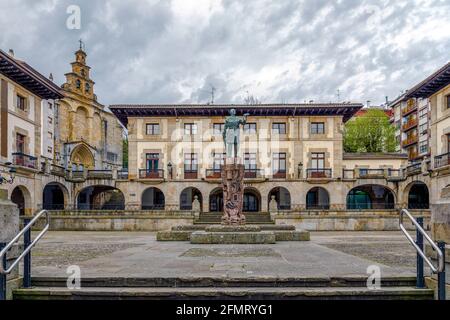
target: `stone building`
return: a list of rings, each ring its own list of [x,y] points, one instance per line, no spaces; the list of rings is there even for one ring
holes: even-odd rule
[[[190,210],[194,199],[199,199],[202,213],[222,211],[222,193],[220,187],[220,168],[224,160],[224,147],[222,136],[224,118],[232,107],[240,114],[249,113],[247,123],[242,130],[240,154],[245,166],[244,212],[269,212],[269,202],[274,198],[280,211],[299,212],[307,210],[344,211],[348,209],[368,209],[391,210],[408,203],[397,183],[402,177],[402,169],[408,158],[402,154],[344,154],[343,149],[343,124],[361,108],[362,104],[339,104],[282,104],[258,105],[110,105],[112,111],[128,129],[129,139],[129,161],[128,176],[116,185],[125,193],[126,208],[160,210]]]
[[[90,68],[86,63],[86,54],[81,45],[79,50],[75,52],[75,61],[71,63],[72,71],[65,74],[66,82],[61,86],[64,97],[57,106],[55,141],[55,158],[58,163],[66,168],[70,166],[73,171],[81,171],[85,169],[117,169],[122,167],[122,151],[123,129],[113,114],[98,102],[94,90],[94,82],[90,76]]]

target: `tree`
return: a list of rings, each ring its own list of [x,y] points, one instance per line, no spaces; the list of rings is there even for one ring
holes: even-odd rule
[[[395,128],[389,121],[388,117],[383,110],[375,109],[368,109],[366,113],[363,115],[350,120],[346,123],[344,131],[344,152],[368,152],[372,153],[383,152],[395,152],[396,147]]]

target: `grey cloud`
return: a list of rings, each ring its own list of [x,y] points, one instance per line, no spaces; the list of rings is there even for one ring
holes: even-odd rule
[[[403,0],[349,0],[327,1],[323,0],[249,1],[228,0],[212,1],[208,4],[192,1],[197,7],[191,16],[178,17],[174,7],[178,1],[137,0],[129,1],[64,1],[0,0],[3,10],[7,15],[0,20],[0,47],[4,50],[15,48],[16,56],[29,62],[44,74],[52,72],[58,84],[62,84],[80,37],[85,40],[96,91],[101,103],[162,103],[179,102],[203,103],[209,101],[211,84],[217,88],[215,101],[226,103],[241,103],[247,91],[265,102],[301,102],[308,100],[334,101],[339,88],[343,100],[383,102],[385,94],[393,98],[450,60],[450,34],[442,32],[437,26],[449,30],[450,5],[448,1],[432,0],[415,1]],[[82,30],[69,30],[65,28],[67,5],[78,3],[82,11]]]

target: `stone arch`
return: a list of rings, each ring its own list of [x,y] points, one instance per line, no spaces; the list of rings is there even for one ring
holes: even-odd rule
[[[165,196],[163,192],[159,189],[155,187],[150,187],[146,189],[142,192],[141,199],[141,209],[144,210],[164,210],[165,208]]]
[[[195,197],[196,196],[198,197],[197,198],[200,203],[200,208],[202,212],[203,199],[202,194],[200,190],[194,187],[186,187],[180,194],[179,202],[180,206],[180,210],[192,210],[192,202],[194,201]]]
[[[306,209],[313,210],[329,210],[330,206],[330,199],[328,190],[322,187],[313,187],[307,192],[306,197]]]
[[[78,106],[75,113],[75,119],[73,127],[75,138],[75,139],[80,141],[83,140],[88,141],[89,139],[89,125],[88,120],[89,114],[88,110],[84,107],[82,106]]]
[[[21,185],[19,185],[14,188],[11,193],[11,201],[17,205],[19,209],[19,214],[22,215],[31,215],[32,213],[32,202],[31,195],[29,191],[25,186]]]
[[[61,210],[65,209],[68,203],[69,199],[69,193],[66,187],[60,183],[56,182],[50,182],[44,187],[42,197],[43,197],[42,201],[42,205],[43,209],[50,210]]]
[[[81,167],[89,169],[93,169],[95,166],[95,162],[93,154],[85,144],[78,144],[72,151],[70,159],[71,159],[71,163],[77,167]]]
[[[290,210],[291,208],[291,197],[290,193],[288,189],[280,186],[281,187],[276,187],[270,190],[269,194],[268,195],[268,204],[269,204],[272,198],[272,196],[274,196],[276,201],[277,201],[278,210]]]
[[[257,189],[252,187],[248,187],[244,189],[243,206],[243,212],[257,212],[261,210],[261,195]]]
[[[383,185],[373,184],[367,184],[355,187],[348,192],[346,199],[346,203],[347,209],[395,209],[395,193],[389,188]]]
[[[209,195],[209,211],[212,212],[223,212],[223,190],[221,187],[217,187],[212,190]]]
[[[84,210],[125,210],[125,199],[124,195],[121,190],[110,186],[104,185],[95,185],[93,186],[89,186],[81,189],[76,198],[77,209]]]
[[[420,181],[410,183],[405,189],[405,193],[406,191],[408,196],[407,201],[408,209],[429,209],[429,188],[424,182]]]

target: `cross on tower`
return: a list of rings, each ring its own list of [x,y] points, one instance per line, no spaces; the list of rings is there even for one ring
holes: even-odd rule
[[[79,41],[80,45],[79,49],[82,50],[85,48],[85,45],[81,38],[80,39]]]

